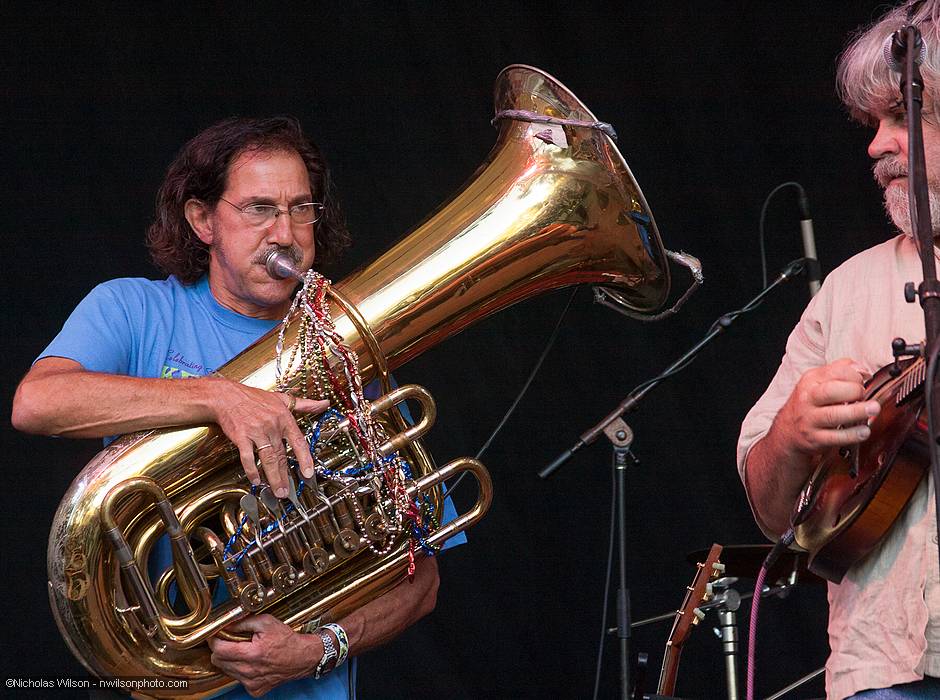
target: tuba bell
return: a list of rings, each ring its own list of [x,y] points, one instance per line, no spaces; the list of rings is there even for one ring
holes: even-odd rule
[[[603,286],[633,313],[652,314],[664,303],[670,287],[666,257],[653,216],[621,153],[589,109],[555,78],[533,67],[514,65],[502,70],[494,87],[499,137],[489,156],[463,188],[382,255],[330,288],[329,304],[337,333],[357,357],[363,383],[377,378],[385,393],[369,407],[384,427],[383,455],[400,449],[412,467],[408,498],[428,497],[438,510],[442,503],[441,483],[455,474],[471,472],[478,482],[478,498],[472,508],[428,536],[428,545],[435,546],[478,521],[488,509],[493,490],[486,469],[473,459],[458,459],[438,469],[418,439],[433,423],[435,411],[431,396],[418,386],[390,387],[389,372],[480,319],[541,292],[581,283]],[[343,616],[400,583],[409,560],[406,541],[379,557],[365,547],[343,549],[339,530],[345,528],[364,541],[378,536],[343,518],[343,492],[324,488],[317,515],[325,521],[317,544],[322,558],[310,561],[290,547],[289,531],[280,541],[291,566],[289,580],[260,564],[253,577],[226,566],[223,544],[245,516],[240,504],[250,489],[234,449],[215,425],[146,431],[122,437],[105,448],[77,476],[61,502],[52,524],[47,557],[50,601],[57,624],[69,648],[90,673],[100,677],[155,677],[186,680],[188,697],[212,695],[235,682],[211,666],[205,640],[248,613],[265,611],[298,629],[312,619]],[[278,339],[277,328],[218,370],[223,376],[267,391],[279,386],[275,349],[297,347],[300,325],[294,317]],[[145,571],[150,552],[165,532],[170,535],[175,562],[153,582]],[[408,399],[422,407],[416,425],[405,426],[395,406]],[[232,593],[225,603],[213,604],[205,588],[215,578]],[[181,697],[180,689],[147,689],[155,696]],[[170,604],[168,591],[175,584],[183,603]],[[341,462],[343,452],[338,446],[322,458]]]

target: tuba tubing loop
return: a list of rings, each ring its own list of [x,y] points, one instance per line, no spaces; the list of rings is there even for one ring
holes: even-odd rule
[[[122,571],[128,576],[148,624],[155,624],[169,636],[167,621],[183,626],[204,621],[211,611],[211,600],[208,584],[196,560],[190,544],[173,507],[162,488],[150,477],[136,477],[122,482],[110,489],[100,507],[101,522],[120,562]],[[118,503],[126,497],[137,493],[143,493],[150,497],[156,506],[170,539],[174,565],[182,568],[183,575],[177,577],[180,589],[192,611],[183,617],[160,613],[151,618],[151,611],[158,611],[157,598],[150,582],[142,570],[116,521],[115,512]]]
[[[440,546],[447,540],[479,522],[491,506],[493,495],[492,481],[488,471],[482,463],[471,458],[458,458],[409,485],[406,490],[408,497],[413,498],[427,492],[453,477],[465,472],[471,473],[478,483],[478,496],[476,502],[467,512],[460,514],[432,534],[425,542],[430,546]],[[238,605],[227,610],[218,617],[181,634],[171,630],[162,617],[158,619],[160,630],[169,645],[178,649],[189,649],[216,635],[234,641],[243,641],[247,638],[223,629],[252,612]],[[405,547],[397,556],[384,562],[381,568],[358,583],[363,586],[379,581],[397,569],[402,573],[410,558]],[[296,620],[286,622],[298,631],[310,616],[306,611],[295,613]],[[197,528],[196,535],[210,546],[219,540],[211,531],[199,532],[206,528]],[[312,577],[299,570],[297,589],[310,582]],[[283,597],[272,588],[265,589],[265,596],[272,602]],[[159,589],[166,590],[171,578],[165,571],[160,580]],[[150,588],[149,598],[156,604],[156,598]],[[426,556],[423,549],[416,549],[414,553]],[[275,534],[272,541],[280,536]]]

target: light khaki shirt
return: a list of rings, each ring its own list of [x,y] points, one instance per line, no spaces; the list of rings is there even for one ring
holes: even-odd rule
[[[829,638],[831,653],[826,665],[826,692],[830,700],[840,700],[864,689],[881,688],[920,679],[923,675],[940,676],[940,585],[932,479],[925,479],[892,529],[875,550],[847,573],[841,584],[829,584]],[[737,449],[738,470],[747,488],[745,465],[749,449],[767,433],[775,416],[804,372],[847,356],[874,372],[892,361],[890,341],[899,336],[914,344],[924,338],[924,319],[920,304],[908,304],[903,297],[904,283],[924,279],[913,240],[902,235],[856,255],[830,274],[788,339],[785,356],[770,385],[745,418]]]

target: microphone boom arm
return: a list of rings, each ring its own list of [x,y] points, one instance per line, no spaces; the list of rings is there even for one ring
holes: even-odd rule
[[[790,262],[775,280],[743,307],[719,317],[700,341],[657,376],[640,384],[612,411],[591,428],[582,434],[574,445],[562,453],[538,473],[540,478],[546,479],[565,463],[579,449],[594,442],[605,430],[611,424],[625,413],[635,408],[644,396],[663,381],[677,373],[695,359],[702,349],[731,325],[739,316],[756,308],[770,292],[781,284],[804,271],[805,267],[805,257]]]

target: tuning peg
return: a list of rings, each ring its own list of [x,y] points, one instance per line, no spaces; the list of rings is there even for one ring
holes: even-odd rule
[[[695,625],[699,624],[706,617],[705,612],[696,607],[693,611],[694,616],[691,622]]]

